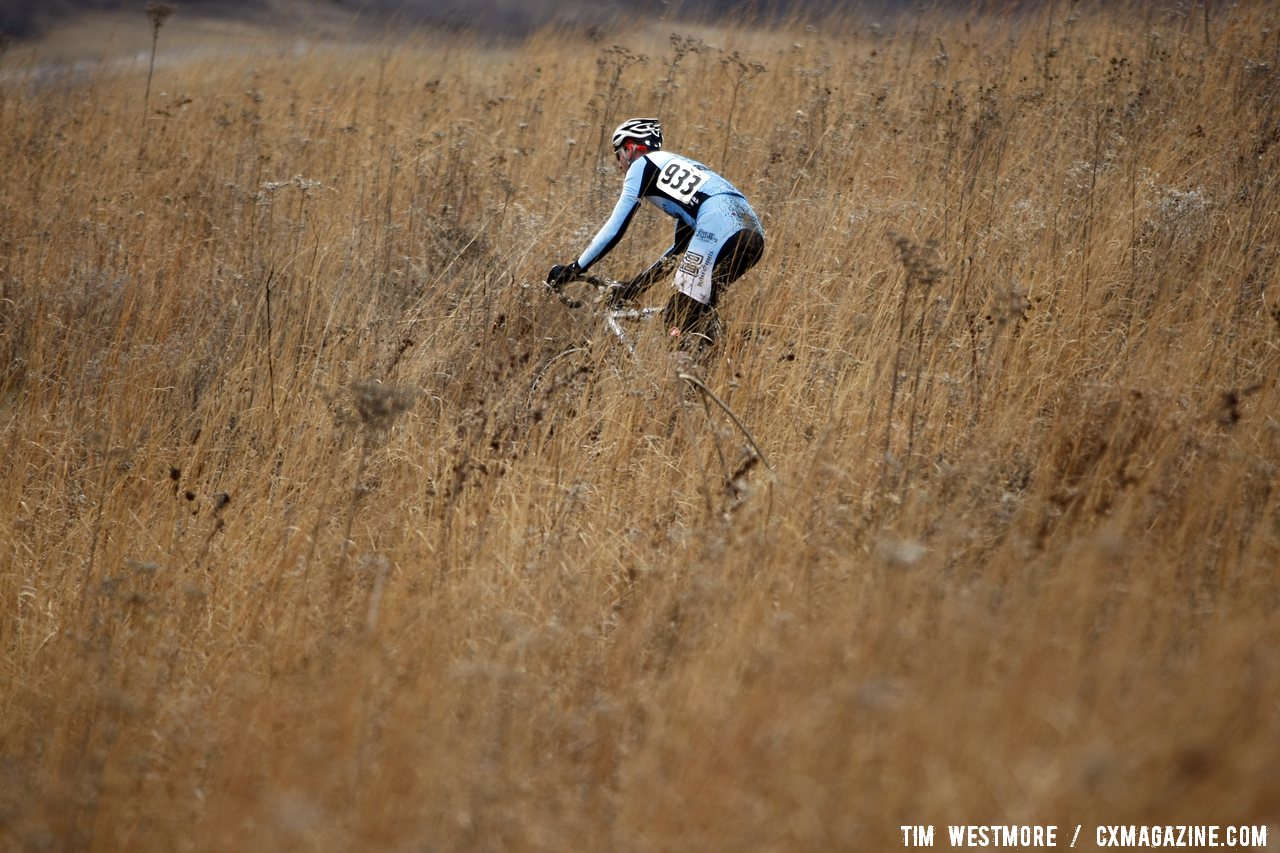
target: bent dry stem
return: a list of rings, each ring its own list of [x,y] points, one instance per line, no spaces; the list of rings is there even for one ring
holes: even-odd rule
[[[678,378],[686,382],[699,391],[705,400],[709,399],[717,405],[731,420],[748,441],[757,456],[771,472],[774,470],[772,465],[751,433],[739,417],[728,405],[709,389],[700,378],[686,373],[678,373]]]

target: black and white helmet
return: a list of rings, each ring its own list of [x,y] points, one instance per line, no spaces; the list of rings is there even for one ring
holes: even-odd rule
[[[614,132],[612,138],[612,146],[615,152],[628,140],[636,142],[652,150],[660,150],[663,142],[662,130],[659,120],[655,118],[632,118],[622,123]]]

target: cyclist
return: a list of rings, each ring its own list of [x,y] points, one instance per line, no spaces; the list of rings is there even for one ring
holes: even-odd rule
[[[724,290],[756,264],[764,252],[764,233],[760,221],[742,193],[725,179],[697,161],[662,150],[664,137],[657,118],[634,118],[623,122],[612,135],[612,144],[620,169],[626,172],[622,192],[612,214],[580,256],[569,264],[553,266],[546,279],[555,288],[575,279],[603,257],[621,240],[642,198],[676,220],[674,243],[656,262],[614,293],[615,301],[632,300],[665,274],[676,258],[680,259],[674,280],[675,291],[661,314],[671,336],[700,335],[713,342],[717,327],[715,308]]]

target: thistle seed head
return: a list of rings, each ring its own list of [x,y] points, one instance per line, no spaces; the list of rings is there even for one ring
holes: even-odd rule
[[[371,430],[382,430],[390,427],[397,416],[410,408],[414,398],[411,392],[388,386],[374,380],[356,383],[352,388],[355,404],[362,426]]]
[[[158,32],[165,22],[175,12],[175,6],[168,3],[164,3],[150,2],[146,7],[146,11],[153,25],[154,31]]]

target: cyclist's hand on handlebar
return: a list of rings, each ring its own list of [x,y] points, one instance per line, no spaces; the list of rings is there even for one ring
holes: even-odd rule
[[[554,290],[558,290],[562,286],[567,283],[573,281],[580,275],[581,271],[576,262],[576,260],[567,265],[557,265],[553,266],[547,276],[546,281]]]

